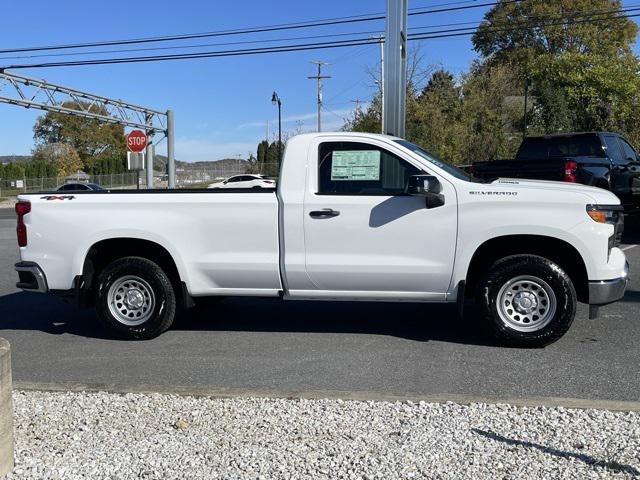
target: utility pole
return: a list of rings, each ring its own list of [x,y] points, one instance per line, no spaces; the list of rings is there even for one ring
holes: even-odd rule
[[[322,98],[322,80],[331,78],[331,76],[322,76],[321,71],[322,66],[326,66],[330,64],[320,61],[312,61],[311,63],[317,66],[317,76],[308,76],[308,79],[315,79],[317,82],[317,131],[321,133],[321,120]]]
[[[380,90],[381,119],[381,133],[384,133],[384,125],[385,119],[384,110],[385,93],[384,89],[385,67],[385,60],[384,56],[385,44],[385,36],[375,36],[370,38],[379,40],[380,50],[380,79],[378,83]]]
[[[523,114],[523,139],[526,138],[527,134],[528,121],[527,117],[528,109],[528,100],[529,90],[531,86],[532,82],[530,78],[525,79],[524,111]]]
[[[406,48],[407,34],[407,8],[408,0],[386,0],[387,10],[384,59],[387,63],[384,72],[383,133],[403,137],[405,133],[406,107],[406,60],[407,52]]]
[[[354,99],[349,101],[352,103],[355,103],[356,107],[356,109],[355,107],[356,112],[361,110],[360,108],[360,104],[363,103],[364,103],[364,101],[360,99]]]

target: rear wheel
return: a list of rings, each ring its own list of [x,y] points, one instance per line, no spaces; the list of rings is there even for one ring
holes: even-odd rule
[[[567,332],[573,321],[576,310],[576,293],[570,278],[558,265],[547,259],[533,255],[514,255],[500,260],[492,265],[480,285],[477,297],[480,312],[493,332],[502,343],[515,346],[541,347],[554,342]]]
[[[157,336],[168,329],[174,321],[176,310],[176,296],[171,282],[166,273],[155,263],[142,257],[127,257],[111,262],[99,275],[96,294],[96,309],[98,317],[103,324],[122,337],[132,339],[149,339]]]

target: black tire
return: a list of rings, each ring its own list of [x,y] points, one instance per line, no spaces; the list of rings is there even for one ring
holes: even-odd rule
[[[555,263],[543,257],[532,255],[515,255],[501,259],[492,265],[479,285],[476,297],[479,312],[501,344],[512,346],[535,348],[545,346],[556,341],[568,331],[575,317],[577,297],[572,281],[566,273]],[[527,278],[531,280],[534,286],[524,283],[525,292],[528,287],[534,294],[541,291],[541,296],[535,296],[535,305],[540,305],[539,310],[523,315],[513,306],[517,303],[510,304],[513,308],[509,311],[509,306],[499,306],[499,297],[504,286],[506,292],[511,284],[518,288],[520,282],[528,282]],[[549,305],[555,298],[555,311],[552,315],[553,308],[543,309],[547,297]],[[511,297],[506,293],[500,297],[509,305]],[[553,298],[549,293],[545,294],[549,287],[553,294]],[[543,281],[536,284],[535,278]],[[526,332],[518,329],[532,329]]]
[[[96,309],[97,315],[102,324],[122,338],[139,340],[155,338],[169,328],[173,323],[176,313],[176,297],[172,283],[164,271],[155,263],[145,258],[139,257],[126,257],[114,261],[105,267],[98,277],[96,292]],[[153,298],[141,319],[135,319],[136,311],[130,310],[115,301],[110,309],[110,291],[113,285],[122,283],[127,278],[135,279],[142,284],[141,291],[146,294],[142,294],[137,298]],[[134,325],[122,323],[129,320],[120,320],[117,313],[120,308],[125,309],[120,313],[131,311],[135,315],[130,322],[134,323],[140,321],[142,322]]]

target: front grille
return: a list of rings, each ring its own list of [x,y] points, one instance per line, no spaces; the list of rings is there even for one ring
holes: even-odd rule
[[[617,212],[617,219],[614,225],[614,231],[613,235],[609,239],[609,248],[610,250],[615,247],[618,247],[622,242],[622,238],[624,230],[624,212]]]

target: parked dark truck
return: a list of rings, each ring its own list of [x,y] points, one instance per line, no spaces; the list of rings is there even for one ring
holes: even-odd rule
[[[618,134],[606,132],[592,132],[590,133],[571,133],[529,137],[524,139],[514,159],[479,162],[473,163],[468,169],[475,177],[486,180],[506,177],[550,180],[584,184],[609,190],[619,197],[627,212],[640,209],[640,156],[627,140]]]

